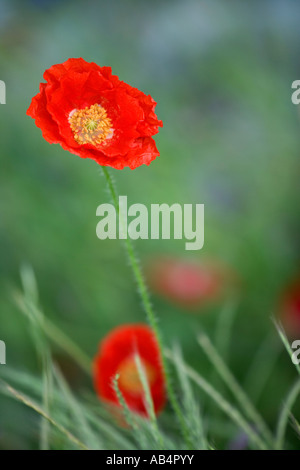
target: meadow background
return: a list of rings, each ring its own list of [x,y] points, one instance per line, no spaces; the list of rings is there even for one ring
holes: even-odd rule
[[[291,104],[291,83],[300,77],[299,44],[300,3],[294,0],[206,1],[197,0],[141,1],[128,0],[98,1],[0,0],[0,77],[7,85],[7,104],[0,107],[1,160],[0,183],[0,339],[6,342],[8,367],[39,376],[41,370],[32,341],[29,324],[13,301],[12,289],[20,288],[20,266],[30,264],[37,278],[42,308],[47,316],[73,339],[91,357],[95,356],[100,339],[116,325],[133,322],[144,322],[145,318],[121,243],[116,240],[99,241],[96,236],[96,209],[99,204],[110,201],[100,169],[95,162],[81,159],[47,143],[26,113],[32,97],[36,94],[45,69],[70,57],[80,57],[109,67],[123,80],[153,96],[158,103],[156,112],[165,125],[155,139],[162,155],[147,167],[113,172],[120,194],[128,196],[128,203],[200,203],[205,203],[205,246],[201,251],[185,252],[183,240],[142,240],[135,243],[143,266],[149,259],[165,255],[177,256],[201,262],[212,260],[227,267],[239,279],[233,293],[231,288],[222,300],[202,307],[192,314],[154,294],[152,298],[168,346],[175,340],[181,344],[187,362],[217,383],[207,360],[197,344],[195,333],[203,329],[213,338],[227,341],[226,360],[270,425],[274,424],[286,393],[295,379],[293,364],[283,350],[270,317],[278,312],[282,290],[299,270],[300,245],[299,190],[299,119],[297,107]],[[11,399],[0,396],[0,449],[37,448],[37,415]],[[93,395],[93,386],[68,356],[54,346],[53,353],[76,394],[86,389]],[[239,431],[233,427],[226,433],[227,418],[219,417],[225,428],[218,427],[215,444],[226,447]],[[233,311],[230,339],[222,336],[222,313],[227,307]],[[291,429],[289,436],[291,448],[300,447]]]

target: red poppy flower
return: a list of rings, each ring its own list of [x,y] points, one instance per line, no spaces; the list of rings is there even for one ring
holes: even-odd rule
[[[281,319],[287,331],[290,335],[295,336],[299,335],[300,331],[300,278],[298,277],[288,285],[283,294],[282,297],[280,313]]]
[[[220,266],[209,264],[201,265],[193,261],[174,258],[161,258],[152,261],[147,271],[149,284],[154,291],[163,297],[180,306],[191,310],[196,309],[205,302],[218,298],[226,283],[228,275]]]
[[[133,169],[143,164],[149,165],[159,154],[152,136],[158,133],[158,127],[162,125],[162,121],[158,120],[154,111],[156,104],[152,97],[125,83],[112,73],[110,67],[101,67],[94,63],[89,63],[80,58],[68,60],[62,64],[54,65],[44,72],[44,78],[47,83],[40,83],[40,92],[33,98],[27,114],[35,119],[36,125],[42,130],[43,136],[49,143],[58,143],[66,150],[83,158],[91,158],[95,160],[101,165],[121,169],[127,166]]]
[[[166,401],[165,392],[165,382],[158,345],[151,329],[144,325],[136,324],[118,327],[111,331],[101,343],[98,353],[94,361],[94,382],[96,390],[100,398],[111,403],[118,405],[118,401],[114,390],[112,386],[112,379],[119,373],[119,387],[129,408],[143,415],[147,415],[144,398],[143,388],[140,380],[134,356],[138,353],[147,376],[156,414],[162,409]]]

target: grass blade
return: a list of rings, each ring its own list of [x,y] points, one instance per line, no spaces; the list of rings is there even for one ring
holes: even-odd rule
[[[278,420],[277,430],[276,437],[276,450],[283,450],[284,444],[284,439],[288,422],[289,417],[293,406],[300,392],[300,380],[298,380],[291,389],[287,397]]]
[[[54,376],[65,398],[65,402],[66,402],[72,414],[72,416],[78,425],[81,435],[91,450],[101,450],[101,446],[99,444],[99,438],[95,434],[88,423],[82,410],[82,406],[81,405],[74,396],[64,378],[58,368],[54,366],[53,369]]]
[[[40,407],[30,399],[12,387],[7,383],[0,378],[0,384],[2,384],[3,389],[7,392],[13,397],[17,400],[33,410],[39,414],[61,432],[61,434],[68,438],[68,440],[74,444],[78,448],[82,450],[91,450],[87,446],[76,437],[63,426],[56,421],[51,417]]]
[[[152,431],[153,437],[158,446],[160,450],[164,449],[163,439],[159,431],[155,411],[148,380],[145,369],[140,358],[139,354],[135,354],[134,357],[135,362],[143,389],[145,397],[145,403],[149,418]]]
[[[50,340],[69,355],[80,366],[82,370],[90,376],[91,374],[91,360],[73,341],[46,317],[42,313],[38,307],[24,297],[21,293],[15,292],[14,297],[17,304],[21,311],[28,317],[31,322],[38,322],[40,327]]]
[[[252,442],[261,450],[267,450],[268,446],[254,430],[237,409],[235,408],[226,400],[220,395],[218,391],[213,388],[200,374],[190,367],[184,364],[184,369],[187,376],[203,390],[215,403],[225,414],[247,434]],[[172,353],[167,350],[166,353],[167,357],[174,363],[176,363]]]
[[[274,323],[278,333],[284,346],[288,353],[292,361],[293,350],[291,348],[289,341],[283,328],[281,324],[275,320],[273,320]],[[294,364],[299,375],[300,375],[300,364]]]
[[[274,339],[274,333],[272,330],[272,334],[267,336],[255,353],[244,380],[244,388],[251,397],[253,403],[258,403],[261,396],[273,371],[281,353],[281,347],[278,347],[277,335]]]
[[[200,408],[196,402],[194,396],[191,385],[187,376],[184,369],[184,364],[182,354],[178,345],[173,350],[174,360],[183,395],[183,401],[184,409],[189,429],[190,429],[191,437],[195,449],[203,450],[207,450],[207,445],[205,437],[204,432],[203,420],[201,415]]]
[[[198,342],[208,358],[212,363],[217,371],[233,394],[247,416],[253,423],[272,447],[273,444],[273,437],[262,418],[254,407],[250,400],[237,381],[212,344],[207,336],[203,334],[198,336]]]

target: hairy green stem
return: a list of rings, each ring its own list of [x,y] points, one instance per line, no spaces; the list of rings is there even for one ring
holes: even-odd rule
[[[163,343],[157,319],[153,310],[148,292],[137,257],[136,257],[132,243],[127,233],[127,228],[123,226],[126,236],[125,241],[125,246],[129,260],[135,279],[142,302],[147,318],[149,324],[152,329],[159,347],[161,355],[162,366],[166,381],[166,387],[168,396],[171,404],[178,419],[182,432],[184,438],[188,448],[192,447],[191,441],[189,437],[189,432],[182,412],[176,397],[173,387],[166,357],[165,357],[164,352]],[[105,177],[110,194],[118,214],[120,215],[118,195],[114,183],[110,174],[106,167],[102,167],[103,173]]]

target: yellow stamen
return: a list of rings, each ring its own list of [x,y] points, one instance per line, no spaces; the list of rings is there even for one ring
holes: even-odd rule
[[[100,144],[108,138],[111,138],[113,132],[111,120],[108,117],[105,109],[98,104],[93,104],[95,105],[78,110],[72,112],[69,117],[69,123],[74,135],[74,139],[80,144],[91,144],[95,146]]]
[[[134,358],[135,357],[127,357],[121,364],[119,368],[119,376],[120,374],[119,382],[120,388],[128,392],[136,394],[143,392],[143,388]],[[150,387],[154,383],[156,376],[156,372],[154,368],[148,363],[143,360],[141,360]]]

